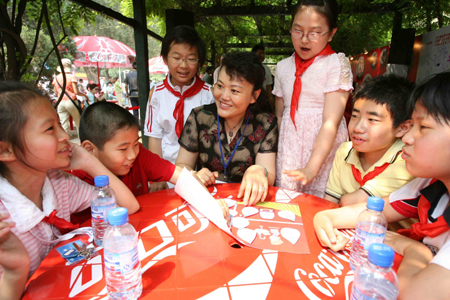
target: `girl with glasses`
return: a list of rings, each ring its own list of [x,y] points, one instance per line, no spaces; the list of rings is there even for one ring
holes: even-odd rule
[[[352,75],[349,61],[343,53],[335,53],[329,44],[337,30],[338,5],[336,0],[301,0],[294,9],[292,16],[291,33],[295,53],[290,57],[278,62],[273,93],[276,97],[276,112],[280,125],[279,143],[277,159],[276,186],[303,192],[317,196],[323,197],[328,177],[336,150],[342,142],[347,141],[347,130],[343,115],[349,94],[352,89]]]

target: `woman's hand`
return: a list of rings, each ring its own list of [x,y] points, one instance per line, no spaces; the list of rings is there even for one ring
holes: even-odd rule
[[[218,174],[219,175],[217,171],[212,172],[207,168],[202,168],[202,169],[195,173],[199,180],[206,186],[207,186],[211,185],[215,183],[215,179],[218,178]]]
[[[293,180],[298,181],[302,181],[303,186],[304,185],[310,182],[315,178],[316,174],[314,171],[307,167],[303,168],[302,168],[295,170],[285,170],[282,172],[293,179]]]
[[[260,165],[254,165],[249,167],[244,174],[243,179],[240,186],[239,192],[237,198],[245,197],[243,199],[244,205],[253,205],[260,201],[264,201],[267,195],[268,191],[268,180],[264,168]]]

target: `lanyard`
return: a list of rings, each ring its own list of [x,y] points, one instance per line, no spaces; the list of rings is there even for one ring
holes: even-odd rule
[[[240,138],[239,139],[229,159],[227,164],[225,164],[225,162],[223,154],[221,141],[220,134],[220,121],[218,112],[217,114],[218,134],[219,141],[220,147],[220,151],[221,155],[222,163],[224,167],[224,177],[225,181],[227,181],[227,177],[226,170],[234,155],[243,137],[245,131],[247,127],[250,115],[250,111],[248,111],[247,116],[246,124]]]

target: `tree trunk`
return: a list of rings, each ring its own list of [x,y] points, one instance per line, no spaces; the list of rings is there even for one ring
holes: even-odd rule
[[[87,76],[89,82],[91,82],[91,81],[98,84],[98,80],[97,75],[96,68],[92,67],[83,67]]]
[[[105,81],[106,83],[110,81],[110,78],[109,71],[106,67],[105,70]]]

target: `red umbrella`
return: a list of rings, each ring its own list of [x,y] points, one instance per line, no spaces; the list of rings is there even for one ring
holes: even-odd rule
[[[157,56],[157,57],[150,58],[148,62],[149,66],[149,73],[158,74],[156,73],[167,74],[169,71],[167,65],[165,64],[163,59],[162,56]]]
[[[78,53],[74,61],[74,65],[77,67],[97,67],[97,72],[99,77],[99,68],[132,68],[130,58],[134,58],[136,55],[135,51],[126,45],[120,42],[107,37],[93,36],[79,36],[73,38],[77,47]]]

